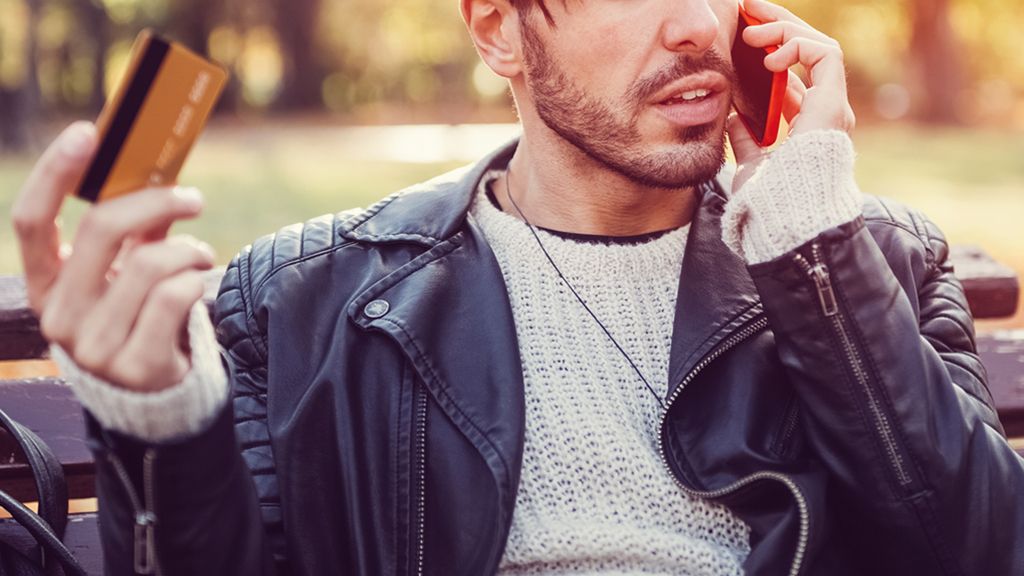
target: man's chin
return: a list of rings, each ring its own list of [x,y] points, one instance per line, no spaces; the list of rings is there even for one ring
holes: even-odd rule
[[[679,189],[697,186],[713,178],[718,174],[725,162],[725,153],[724,146],[718,146],[709,141],[678,144],[634,157],[632,162],[610,166],[637,183],[653,188],[666,189]]]
[[[722,168],[726,160],[724,131],[713,123],[684,129],[685,134],[679,134],[671,141],[655,147],[646,155],[641,163],[645,176],[634,172],[634,179],[642,180],[645,184],[661,188],[684,188],[698,185],[715,177]]]

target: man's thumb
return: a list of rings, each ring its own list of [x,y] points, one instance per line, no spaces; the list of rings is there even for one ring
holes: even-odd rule
[[[762,155],[762,149],[755,141],[737,113],[732,113],[727,120],[727,131],[730,143],[734,153],[737,163],[741,166],[752,161],[758,160]]]
[[[737,171],[733,186],[733,190],[738,190],[753,174],[760,163],[764,158],[764,149],[757,144],[738,115],[734,112],[728,119],[726,128],[737,165]]]

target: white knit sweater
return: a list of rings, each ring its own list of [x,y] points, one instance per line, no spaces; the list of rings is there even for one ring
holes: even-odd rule
[[[512,526],[499,574],[645,574],[718,576],[742,574],[741,564],[749,550],[747,527],[725,508],[686,495],[662,463],[658,451],[659,404],[632,367],[557,275],[524,222],[497,209],[480,190],[470,210],[496,256],[508,290],[523,367],[526,404],[524,460]],[[688,226],[643,243],[605,243],[567,239],[541,230],[538,234],[553,261],[637,366],[660,398],[665,398],[677,290]]]
[[[677,487],[657,455],[657,404],[627,362],[552,272],[523,223],[477,198],[471,211],[496,253],[509,291],[523,360],[527,410],[525,460],[512,530],[500,570],[508,574],[616,573],[665,574],[737,574],[748,550],[747,528],[724,508],[687,497]],[[845,132],[819,131],[791,137],[770,155],[750,181],[729,202],[722,220],[723,241],[750,264],[771,260],[860,213],[861,198],[853,179],[853,147]],[[555,261],[662,396],[665,392],[668,351],[686,229],[681,229],[638,246],[579,243],[548,234],[541,238]],[[224,368],[209,354],[217,348],[205,311],[197,304],[189,321],[194,366],[180,385],[156,394],[126,392],[82,372],[58,345],[51,346],[54,359],[84,404],[105,427],[156,442],[200,433],[228,399]]]

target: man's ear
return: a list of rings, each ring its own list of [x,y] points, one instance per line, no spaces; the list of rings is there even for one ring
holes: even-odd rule
[[[507,78],[513,78],[522,72],[520,33],[518,14],[508,0],[461,0],[461,11],[471,37],[482,60],[498,75]]]

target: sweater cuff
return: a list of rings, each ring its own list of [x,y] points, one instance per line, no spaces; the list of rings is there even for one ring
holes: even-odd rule
[[[813,239],[823,231],[851,221],[861,214],[862,196],[854,180],[854,151],[852,142],[846,133],[838,130],[818,130],[793,136],[766,157],[752,177],[728,202],[722,220],[722,238],[725,244],[750,265],[770,261]]]
[[[191,352],[191,368],[180,383],[156,392],[138,392],[122,388],[96,377],[79,367],[59,345],[51,343],[50,350],[52,358],[84,407],[91,412],[103,427],[149,442],[162,442],[194,436],[204,430],[227,402],[228,390],[226,374],[220,358],[218,347],[205,305],[198,301],[191,309],[188,321],[188,329]]]

